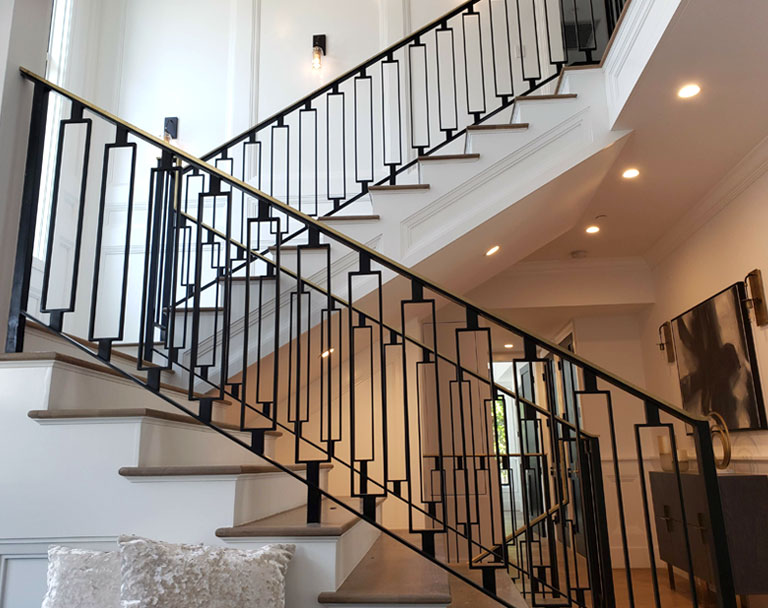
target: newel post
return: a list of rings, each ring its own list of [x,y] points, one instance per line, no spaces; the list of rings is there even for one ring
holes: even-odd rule
[[[34,88],[20,216],[10,307],[6,345],[6,352],[21,352],[23,348],[25,321],[23,314],[27,304],[29,293],[38,206],[44,155],[48,104],[50,89],[44,84],[36,82]]]

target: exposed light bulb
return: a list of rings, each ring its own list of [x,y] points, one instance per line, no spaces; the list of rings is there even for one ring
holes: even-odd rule
[[[320,70],[322,66],[322,57],[323,53],[321,47],[317,46],[314,46],[312,56],[312,70]]]

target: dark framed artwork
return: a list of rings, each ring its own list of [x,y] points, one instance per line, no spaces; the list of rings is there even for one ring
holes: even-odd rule
[[[721,414],[730,430],[764,429],[767,425],[763,398],[756,361],[754,343],[748,311],[745,306],[746,294],[744,283],[739,282],[729,287],[675,318],[671,323],[684,410],[703,416],[713,411]]]

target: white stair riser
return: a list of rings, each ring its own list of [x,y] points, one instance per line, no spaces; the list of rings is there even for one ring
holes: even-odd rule
[[[530,142],[537,132],[547,128],[550,123],[539,122],[535,126],[531,124],[528,128],[484,131],[470,133],[467,137],[467,145],[468,153],[479,153],[485,164],[489,161],[497,160]],[[482,170],[484,166],[477,169]]]
[[[145,408],[182,414],[181,410],[130,381],[119,377],[106,375],[61,362],[5,362],[0,365],[0,378],[8,391],[23,391],[25,381],[33,382],[43,390],[42,397],[30,403],[28,410],[112,409]],[[142,417],[134,419],[119,419],[127,423],[136,424],[139,441],[139,451],[136,466],[218,464],[259,464],[263,461],[241,446],[207,427],[180,422]],[[87,419],[46,419],[37,422],[47,425],[72,424],[88,424]],[[264,455],[274,456],[276,439],[275,435],[265,435]],[[234,406],[214,405],[214,420],[220,420]],[[232,433],[247,444],[250,440],[250,433]],[[190,408],[198,408],[197,402],[189,402]],[[184,403],[181,393],[173,397]],[[106,423],[114,419],[98,419]]]
[[[296,553],[289,569],[287,587],[286,608],[318,608],[324,605],[317,602],[317,598],[320,593],[317,589],[336,591],[359,563],[380,536],[378,529],[362,521],[358,522],[340,536],[328,537],[305,537],[301,536],[230,538],[222,539],[226,545],[241,548],[254,548],[271,543],[291,543],[297,545]],[[292,579],[291,572],[296,578]],[[381,514],[377,510],[377,517]]]
[[[284,249],[280,251],[280,267],[298,273],[299,258],[301,261],[301,273],[302,277],[307,278],[324,269],[327,265],[328,253],[324,250],[308,248],[300,251]],[[277,261],[277,256],[276,252],[270,252],[270,259]]]
[[[47,536],[92,536],[133,533],[171,540],[193,539],[208,543],[218,527],[232,525],[298,506],[305,500],[306,490],[300,482],[267,474],[264,479],[240,480],[235,476],[213,476],[172,480],[165,478],[149,483],[132,483],[118,474],[120,467],[135,465],[138,459],[139,441],[136,424],[74,424],[67,426],[39,425],[18,408],[3,411],[3,428],[13,435],[3,443],[0,470],[5,492],[15,500],[4,500],[0,506],[0,538]],[[23,467],[14,461],[14,455],[24,452]]]
[[[571,108],[584,105],[584,100],[577,98],[556,98],[554,99],[530,100],[515,103],[512,118],[512,123],[524,123],[535,124],[539,122],[552,120],[553,117],[561,116],[565,112],[570,112]]]
[[[238,318],[244,316],[245,312],[245,305],[246,293],[248,293],[249,301],[249,306],[252,311],[257,309],[260,301],[266,302],[274,298],[276,283],[276,279],[252,279],[248,282],[242,281],[232,281],[231,286],[231,294],[230,296],[232,304],[231,314],[233,318]],[[223,306],[225,301],[225,289],[220,289],[218,305]]]
[[[24,352],[57,352],[88,360],[91,356],[70,342],[45,330],[27,326],[25,331]],[[131,374],[135,374],[137,370],[136,363],[113,354],[110,363],[116,367]],[[112,350],[119,350],[135,358],[138,352],[138,346],[116,348]],[[172,382],[173,374],[163,372],[164,380]],[[157,363],[165,363],[164,359],[158,354]]]
[[[42,426],[57,426],[68,427],[96,425],[91,432],[98,432],[101,426],[109,424],[131,425],[135,427],[133,432],[138,442],[135,460],[123,466],[192,466],[215,465],[263,465],[265,460],[208,427],[146,417],[126,418],[103,417],[99,418],[56,419],[39,419],[35,421]],[[274,454],[275,437],[268,435],[265,439],[265,455],[271,458]],[[233,436],[248,444],[250,433],[231,432]]]
[[[197,500],[208,501],[203,496],[209,493],[216,493],[223,506],[215,511],[220,514],[229,510],[229,518],[217,527],[243,524],[304,505],[307,497],[307,487],[300,481],[283,472],[248,475],[226,475],[134,477],[127,480],[134,486],[133,491],[142,503],[154,505],[191,504],[195,503],[177,503],[181,495],[193,501]],[[327,471],[321,471],[320,482],[322,488],[327,487]],[[302,472],[298,474],[303,478],[306,475]]]
[[[27,361],[23,362],[7,362],[0,364],[0,377],[10,377],[10,382],[14,382],[16,377],[25,377],[45,390],[45,399],[27,410],[38,409],[62,410],[71,409],[110,409],[147,408],[176,413],[184,413],[167,401],[125,378],[115,375],[109,375],[99,371],[87,369],[63,361]],[[193,412],[198,412],[199,402],[186,400],[184,393],[168,390],[164,391],[172,400]],[[214,403],[214,420],[222,420],[230,406]]]

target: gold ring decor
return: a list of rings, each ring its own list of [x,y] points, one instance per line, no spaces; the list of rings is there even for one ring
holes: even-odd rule
[[[715,437],[719,437],[723,447],[723,456],[721,460],[715,462],[718,469],[725,469],[730,465],[732,452],[732,448],[730,434],[726,423],[724,419],[718,412],[713,411],[708,414],[708,417],[712,422],[710,429],[712,439],[714,444]]]

